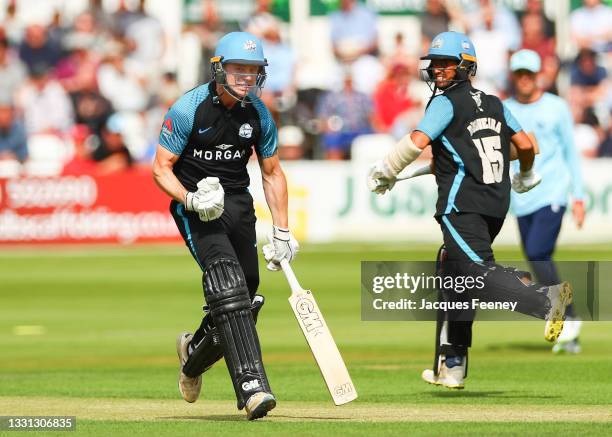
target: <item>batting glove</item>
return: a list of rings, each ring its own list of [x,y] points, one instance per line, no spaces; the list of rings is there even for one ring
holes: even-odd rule
[[[369,170],[367,178],[367,183],[369,190],[378,194],[384,194],[387,190],[391,190],[395,184],[396,180],[396,177],[386,163],[382,160],[375,163]]]
[[[224,208],[224,191],[217,177],[208,177],[203,179],[197,184],[198,190],[195,192],[189,192],[186,194],[185,207],[188,211],[193,211],[198,213],[200,220],[207,222],[217,219],[223,214]]]
[[[272,242],[262,247],[264,257],[268,264],[267,265],[268,270],[273,271],[281,270],[280,261],[284,259],[290,262],[296,257],[299,249],[299,245],[288,229],[284,229],[273,225]]]
[[[519,193],[523,193],[529,191],[540,183],[542,179],[540,175],[536,173],[533,169],[526,171],[521,171],[514,174],[512,178],[512,187],[515,192]]]

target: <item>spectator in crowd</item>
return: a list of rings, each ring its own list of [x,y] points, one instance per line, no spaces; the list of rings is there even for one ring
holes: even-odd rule
[[[100,137],[104,126],[107,120],[113,112],[114,109],[110,101],[100,94],[98,88],[95,74],[85,76],[79,83],[79,87],[74,91],[70,95],[75,115],[75,120],[77,124],[86,126],[93,135]]]
[[[450,2],[443,0],[426,0],[425,9],[420,19],[421,24],[422,46],[422,51],[427,51],[434,36],[448,30],[451,22],[461,23],[463,18],[460,9],[456,7]]]
[[[411,96],[410,90],[411,76],[410,65],[406,62],[398,61],[388,67],[386,78],[380,82],[373,96],[374,112],[374,125],[378,131],[385,132],[390,132],[394,124],[399,116],[415,107],[416,103]]]
[[[127,169],[132,166],[133,162],[131,155],[124,141],[123,135],[125,131],[125,123],[120,114],[113,114],[108,120],[105,127],[102,131],[102,136],[100,145],[95,149],[92,155],[93,160],[97,162],[97,172],[100,174],[109,174]]]
[[[518,50],[521,45],[521,28],[518,20],[514,13],[501,4],[496,3],[492,0],[480,0],[477,7],[469,9],[467,14],[464,19],[464,25],[469,32],[476,32],[480,30],[493,29],[503,35],[505,41],[502,46],[504,50],[507,48],[512,51]],[[478,57],[480,71],[481,54],[483,51],[478,44],[479,50]],[[492,23],[488,24],[491,19],[488,17],[492,15]],[[508,63],[506,58],[504,64]]]
[[[560,64],[555,52],[555,39],[546,35],[544,31],[544,17],[537,14],[525,14],[522,18],[522,48],[531,50],[535,52],[540,56],[542,68],[538,76],[539,88],[546,92],[557,94],[556,81],[559,71]]]
[[[555,23],[547,17],[544,11],[544,0],[527,0],[526,2],[524,11],[520,11],[517,13],[520,22],[523,23],[524,18],[528,16],[540,17],[542,23],[543,33],[546,39],[555,37]]]
[[[50,67],[44,63],[40,65],[35,65],[32,69],[29,81],[18,93],[18,106],[23,110],[26,128],[28,135],[43,134],[52,134],[61,136],[69,130],[73,124],[73,114],[72,105],[67,94],[59,82],[50,76]]]
[[[112,33],[113,27],[113,23],[111,15],[104,9],[103,4],[103,0],[89,0],[89,5],[87,11],[93,18],[99,32],[104,34],[108,34]]]
[[[60,82],[66,91],[70,93],[77,92],[92,80],[96,80],[97,71],[99,64],[99,59],[91,49],[93,41],[87,34],[79,33],[72,33],[65,38],[65,46],[68,51],[67,56],[62,59],[57,65],[55,69],[55,76]]]
[[[470,35],[471,40],[478,49],[477,57],[478,59],[478,76],[476,77],[474,86],[488,94],[494,94],[499,95],[502,91],[506,89],[508,74],[508,60],[512,47],[508,38],[506,29],[495,26],[496,12],[494,5],[491,4],[487,6],[483,6],[480,16],[483,20],[482,25],[474,29]]]
[[[600,0],[583,0],[583,7],[577,9],[570,14],[570,23],[572,38],[579,49],[590,49],[599,52],[604,52],[612,50],[612,7],[602,4]]]
[[[23,34],[25,26],[17,14],[17,0],[9,0],[6,5],[5,15],[2,24],[2,26],[5,30],[8,39],[11,45],[19,45],[23,38]]]
[[[607,91],[606,80],[607,76],[607,72],[605,68],[597,64],[597,55],[592,49],[582,49],[578,54],[571,68],[571,77],[570,100],[573,104],[577,104],[586,108],[593,107],[605,99]]]
[[[62,50],[59,42],[49,39],[47,28],[39,24],[32,24],[26,28],[25,37],[19,47],[19,55],[21,59],[26,65],[31,74],[34,67],[44,65],[48,68],[54,67],[62,57]]]
[[[118,6],[115,12],[111,14],[112,32],[115,37],[125,37],[127,30],[131,24],[140,18],[140,13],[133,11],[128,8],[126,0],[119,0]]]
[[[349,159],[350,155],[350,148],[354,139],[360,135],[371,133],[372,101],[367,95],[354,90],[351,73],[346,73],[344,79],[343,90],[327,92],[320,101],[317,112],[322,128],[323,135],[322,140],[326,159],[333,160]]]
[[[125,61],[126,51],[125,46],[122,40],[115,40],[108,47],[107,56],[98,70],[97,76],[98,84],[101,94],[111,102],[116,111],[140,112],[144,110],[148,102],[148,96],[146,91],[136,73],[127,69],[129,64]]]
[[[10,49],[9,42],[6,36],[0,34],[0,100],[5,101],[11,101],[15,96],[17,89],[27,80],[27,71],[25,66],[14,52]]]
[[[612,157],[612,122],[609,122],[607,131],[604,139],[600,145],[598,151],[598,157]],[[612,120],[612,113],[608,115],[610,115],[610,120]]]
[[[281,40],[280,21],[270,14],[264,14],[251,21],[247,31],[261,38],[268,63],[265,86],[262,90],[262,100],[270,111],[276,123],[280,125],[279,112],[288,108],[295,100],[295,78],[296,56],[292,48]]]
[[[598,154],[598,148],[604,137],[603,131],[596,116],[591,108],[578,105],[571,105],[572,114],[574,119],[574,141],[583,158],[595,158]]]
[[[157,19],[146,12],[145,7],[145,0],[140,0],[136,19],[129,24],[126,29],[125,34],[130,50],[128,55],[131,62],[139,68],[138,74],[142,77],[145,77],[151,86],[157,85],[155,78],[160,76],[161,70],[160,60],[164,54],[165,48],[165,38],[163,29],[160,23]]]
[[[4,101],[0,100],[0,160],[16,160],[22,162],[26,160],[28,154],[27,147],[27,137],[23,123],[16,119],[14,109],[12,105],[9,101]]]
[[[375,13],[370,10],[365,6],[353,0],[340,0],[340,10],[333,12],[330,16],[331,40],[334,53],[337,59],[343,62],[351,62],[363,55],[368,54],[376,55],[378,44],[377,17]]]
[[[96,163],[92,158],[92,149],[91,145],[93,136],[86,125],[79,124],[73,127],[70,132],[70,137],[74,146],[74,154],[71,160],[65,164],[63,169],[62,174],[69,175],[94,174],[96,171]]]

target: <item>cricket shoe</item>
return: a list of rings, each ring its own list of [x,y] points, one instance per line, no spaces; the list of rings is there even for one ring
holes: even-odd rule
[[[582,321],[576,318],[572,318],[568,316],[565,321],[563,330],[557,340],[557,342],[553,347],[552,351],[557,354],[562,353],[576,354],[581,352],[581,347],[578,340],[582,323]]]
[[[564,324],[566,307],[572,303],[573,293],[571,286],[568,282],[562,282],[562,283],[548,287],[547,296],[550,302],[551,307],[546,317],[546,322],[545,326],[544,337],[547,341],[552,342],[556,341],[559,337],[563,329]]]
[[[422,379],[429,384],[445,386],[450,389],[464,389],[464,374],[465,368],[463,364],[448,368],[445,362],[440,365],[440,370],[437,376],[435,375],[433,370],[427,369],[422,372]]]
[[[257,392],[250,396],[246,403],[245,408],[247,415],[247,420],[253,420],[261,418],[267,415],[268,412],[273,409],[276,405],[276,401],[273,395],[269,393],[265,392]]]
[[[191,403],[195,402],[198,398],[201,390],[202,380],[202,376],[200,375],[194,378],[186,376],[182,370],[189,356],[188,349],[189,343],[193,337],[192,333],[184,332],[177,336],[176,347],[180,365],[179,369],[178,388],[184,400]]]

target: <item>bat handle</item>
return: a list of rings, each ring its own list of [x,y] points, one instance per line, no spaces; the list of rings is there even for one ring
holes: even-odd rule
[[[286,259],[282,259],[280,263],[282,269],[291,288],[292,292],[298,292],[302,290],[302,288],[299,283],[289,263]]]

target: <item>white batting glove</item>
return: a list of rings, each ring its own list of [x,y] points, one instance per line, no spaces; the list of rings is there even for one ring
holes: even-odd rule
[[[512,187],[515,192],[519,193],[523,193],[529,191],[540,183],[542,179],[540,175],[536,173],[533,169],[524,172],[522,171],[515,173],[512,178]]]
[[[264,257],[268,264],[267,265],[268,270],[273,271],[281,270],[280,263],[281,260],[286,259],[289,263],[296,257],[299,249],[299,245],[288,229],[284,229],[273,225],[272,243],[264,245],[262,249],[263,251]]]
[[[370,167],[367,179],[367,184],[369,190],[378,194],[384,194],[387,190],[391,190],[395,184],[396,180],[396,177],[386,163],[382,159]]]
[[[195,192],[189,192],[186,194],[185,207],[188,211],[193,211],[198,213],[200,220],[207,222],[217,219],[223,214],[224,208],[224,191],[217,177],[208,177],[203,179],[197,184],[198,190]]]

